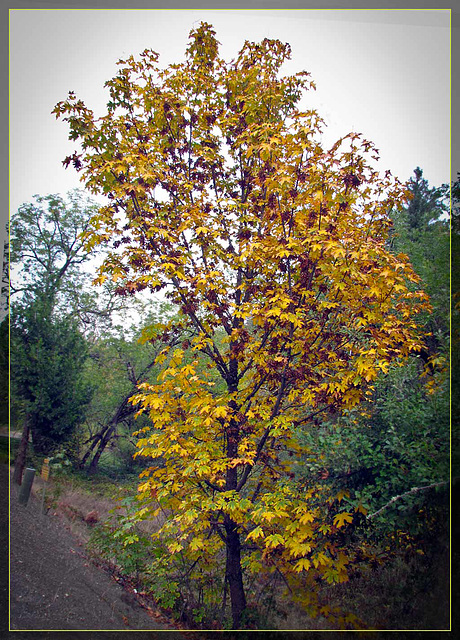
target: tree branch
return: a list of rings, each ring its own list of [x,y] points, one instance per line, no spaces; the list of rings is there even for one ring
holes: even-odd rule
[[[366,519],[369,520],[375,517],[385,510],[400,499],[405,497],[409,495],[419,493],[419,492],[448,484],[448,481],[443,481],[420,487],[415,487],[408,491],[402,494],[395,496],[388,502],[375,512],[366,516]]]

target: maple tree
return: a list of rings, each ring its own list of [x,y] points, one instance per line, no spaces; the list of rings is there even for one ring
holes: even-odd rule
[[[95,281],[116,280],[120,296],[143,290],[162,291],[178,308],[178,317],[160,327],[166,345],[174,331],[193,331],[179,349],[163,348],[156,361],[164,366],[158,384],[141,384],[132,402],[152,420],[139,434],[138,455],[163,461],[144,470],[138,493],[144,504],[137,517],[150,517],[162,510],[169,515],[158,536],[167,541],[171,562],[187,553],[193,567],[211,565],[225,549],[225,588],[229,589],[234,629],[242,626],[247,605],[244,572],[278,571],[312,613],[333,614],[315,601],[314,578],[343,582],[355,556],[340,545],[341,533],[366,511],[361,505],[344,507],[344,492],[329,493],[320,481],[310,482],[295,472],[307,451],[299,434],[314,427],[314,416],[322,412],[334,414],[358,407],[380,373],[420,349],[421,333],[415,316],[430,307],[405,254],[392,255],[386,247],[391,221],[388,214],[405,200],[408,190],[387,172],[381,176],[373,166],[379,155],[371,142],[356,133],[347,134],[328,149],[321,144],[322,118],[314,111],[299,108],[303,93],[314,86],[306,72],[282,77],[280,67],[290,56],[290,45],[265,38],[259,45],[248,41],[230,64],[220,58],[214,29],[204,22],[191,32],[184,62],[160,69],[157,54],[147,49],[136,59],[119,60],[119,73],[106,83],[110,93],[106,114],[98,118],[72,93],[53,110],[69,124],[71,139],[80,141],[81,149],[63,161],[79,169],[88,190],[107,195],[108,202],[93,219],[86,246],[112,245]],[[146,328],[145,339],[154,339]]]

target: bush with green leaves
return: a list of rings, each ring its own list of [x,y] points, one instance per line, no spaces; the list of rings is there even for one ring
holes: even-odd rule
[[[223,621],[222,594],[225,588],[214,564],[205,565],[198,562],[190,562],[184,557],[178,558],[172,568],[166,542],[154,534],[149,536],[142,529],[141,523],[143,519],[139,514],[139,501],[131,495],[118,499],[118,504],[111,512],[111,516],[106,522],[97,524],[91,532],[89,548],[98,556],[118,567],[122,574],[134,580],[138,588],[150,594],[161,607],[167,610],[172,617],[180,619],[191,626],[206,626],[218,620]]]
[[[362,415],[363,407],[349,412],[332,421],[318,421],[317,427],[304,432],[302,436],[311,453],[298,473],[308,478],[325,477],[331,485],[343,486],[345,481],[348,495],[343,499],[354,506],[361,504],[369,516],[396,498],[392,503],[368,523],[367,533],[379,537],[397,529],[407,531],[413,534],[426,532],[427,525],[434,526],[432,519],[437,511],[437,525],[441,524],[446,507],[445,499],[449,468],[449,425],[448,380],[442,381],[434,392],[427,393],[417,359],[413,359],[404,367],[392,369],[378,380],[366,415]],[[415,487],[419,488],[442,483],[438,488],[407,493]]]

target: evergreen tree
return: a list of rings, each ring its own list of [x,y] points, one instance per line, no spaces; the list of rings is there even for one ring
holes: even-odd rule
[[[87,356],[87,345],[75,321],[70,317],[54,315],[47,304],[38,298],[26,306],[16,306],[12,315],[12,345],[14,368],[14,385],[23,406],[32,435],[34,451],[39,454],[49,454],[60,444],[66,441],[78,425],[83,421],[86,407],[91,397],[90,387],[82,381],[82,369]]]
[[[443,201],[447,195],[445,186],[438,188],[430,188],[427,181],[423,176],[423,170],[418,166],[414,171],[414,176],[409,181],[409,188],[411,196],[407,209],[405,210],[407,227],[411,231],[414,238],[417,238],[417,232],[423,232],[430,223],[438,219],[440,215],[446,210],[446,205]]]
[[[408,181],[409,199],[407,206],[392,212],[393,226],[391,245],[394,254],[403,253],[408,255],[415,272],[420,276],[424,289],[429,296],[435,312],[426,316],[426,329],[432,333],[430,343],[432,353],[440,349],[447,349],[449,325],[450,285],[450,266],[448,186],[429,187],[428,181],[424,178],[422,169],[418,167],[414,170],[414,176]]]

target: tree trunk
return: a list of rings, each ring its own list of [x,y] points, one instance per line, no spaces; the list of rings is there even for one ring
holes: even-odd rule
[[[227,542],[226,545],[226,577],[229,587],[231,602],[233,629],[238,630],[241,626],[242,615],[246,607],[246,602],[241,565],[241,550],[240,539],[236,524],[232,521],[230,517],[225,516],[225,526]]]
[[[96,442],[98,442],[98,448],[92,459],[88,469],[89,474],[95,473],[100,457],[108,444],[119,422],[127,416],[135,412],[135,408],[130,406],[127,410],[128,403],[132,393],[128,394],[117,409],[114,415],[106,427],[100,434],[100,438],[91,446],[91,450],[93,449]],[[85,455],[84,462],[88,458],[89,452]],[[85,463],[82,461],[81,466]]]
[[[30,431],[30,419],[28,415],[26,415],[23,428],[21,440],[15,462],[14,474],[13,475],[13,480],[16,484],[21,485],[23,473],[26,461],[27,451],[29,439]]]
[[[108,428],[108,425],[105,425],[98,434],[94,437],[93,441],[88,449],[85,453],[78,465],[79,469],[83,469],[88,459],[92,453],[95,448],[97,444],[101,439]]]
[[[103,437],[99,441],[98,447],[96,452],[94,455],[88,468],[88,473],[91,474],[95,473],[96,471],[99,460],[102,454],[109,442],[114,432],[117,425],[117,422],[111,424],[105,432]]]
[[[226,534],[226,577],[229,587],[232,613],[233,627],[236,630],[240,628],[242,615],[246,607],[246,601],[244,589],[241,562],[241,549],[240,538],[237,528],[237,524],[226,514],[224,518],[224,523]],[[231,419],[227,432],[227,455],[229,459],[235,459],[238,455],[238,444],[240,436],[239,424],[235,419]],[[236,490],[238,481],[237,468],[227,468],[226,479],[226,491]],[[239,409],[234,401],[230,401],[230,405],[235,412]],[[236,385],[228,388],[230,392],[236,390]]]

